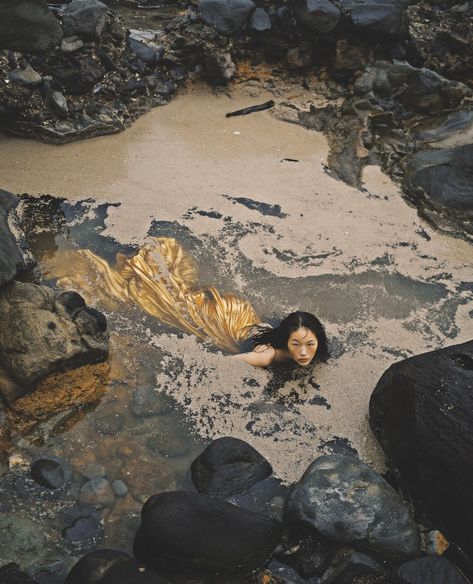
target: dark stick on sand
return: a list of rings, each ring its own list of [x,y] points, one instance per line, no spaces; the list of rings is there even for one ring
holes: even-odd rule
[[[268,101],[261,104],[252,106],[231,112],[227,113],[225,117],[228,117],[247,115],[256,112],[265,110],[274,107],[275,103],[272,99]]]

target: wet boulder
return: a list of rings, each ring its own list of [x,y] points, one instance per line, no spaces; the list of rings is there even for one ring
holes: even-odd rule
[[[371,397],[370,404],[370,424],[402,486],[410,493],[418,509],[432,519],[447,538],[458,542],[468,554],[473,554],[473,538],[470,526],[473,519],[473,471],[471,464],[473,451],[473,340],[465,343],[419,355],[393,364],[381,377]]]
[[[396,574],[405,582],[409,584],[470,584],[468,580],[447,560],[441,556],[428,556],[419,558],[403,564],[397,569]]]
[[[134,560],[124,553],[107,549],[99,549],[88,554],[79,560],[74,566],[67,577],[65,584],[167,584],[168,580],[163,577],[155,571],[151,570]]]
[[[312,529],[319,534],[338,542],[348,544],[362,551],[387,560],[408,559],[419,553],[419,535],[417,527],[408,509],[398,494],[386,481],[367,465],[354,457],[337,455],[322,456],[310,465],[299,482],[294,488],[287,502],[285,512],[286,521],[296,527]]]
[[[55,311],[56,299],[62,297],[49,288],[30,283],[14,282],[0,290],[0,320],[2,324],[0,331],[0,365],[12,382],[4,385],[0,382],[0,391],[4,399],[12,401],[32,390],[37,382],[54,372],[61,371],[105,360],[108,355],[109,338],[107,330],[105,317],[97,311],[86,307],[80,310],[74,317],[67,318],[64,312],[59,313]]]
[[[279,522],[259,514],[253,513],[216,498],[189,492],[168,492],[153,496],[144,504],[141,515],[141,526],[135,538],[134,547],[135,557],[147,565],[158,568],[162,564],[201,570],[250,573],[262,566],[270,557],[282,538],[282,526]]]
[[[323,35],[332,31],[338,24],[340,16],[340,10],[329,0],[296,0],[295,5],[295,11],[299,21],[312,31],[319,35]]]
[[[0,287],[4,285],[15,277],[19,268],[23,266],[23,257],[9,226],[9,215],[19,202],[16,196],[0,189]]]
[[[58,64],[53,73],[55,78],[62,84],[67,92],[72,95],[80,95],[88,93],[94,86],[97,83],[102,80],[105,74],[105,70],[101,63],[91,57],[85,57],[72,62],[68,61],[64,61]]]
[[[44,455],[32,462],[30,472],[31,478],[39,485],[47,489],[55,490],[65,486],[71,480],[72,472],[69,466],[65,460],[59,457],[48,455]]]
[[[256,483],[268,477],[272,474],[271,466],[262,455],[257,452],[252,446],[240,439],[229,437],[224,437],[213,441],[194,461],[191,466],[192,479],[198,491],[210,495],[224,499],[247,490]]]
[[[468,235],[473,235],[473,143],[454,148],[421,151],[406,158],[403,163],[404,174],[403,187],[410,201],[417,207],[419,214],[439,228],[457,236]]]
[[[231,35],[241,31],[245,28],[249,19],[256,7],[252,0],[199,0],[199,7],[203,21],[207,24],[214,27],[220,32],[224,34]]]
[[[93,40],[100,37],[106,23],[107,6],[98,0],[73,0],[66,8],[63,17],[63,24],[65,35],[69,37],[75,36],[85,40]]]
[[[62,26],[50,10],[45,0],[13,0],[6,2],[0,2],[0,48],[27,53],[42,53],[51,51],[60,43],[63,36]]]
[[[341,0],[342,10],[347,13],[356,33],[383,42],[391,42],[395,39],[402,39],[407,36],[408,28],[408,20],[404,5],[401,0]]]

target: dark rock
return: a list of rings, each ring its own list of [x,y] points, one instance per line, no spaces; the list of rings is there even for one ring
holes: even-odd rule
[[[261,515],[246,511],[219,499],[200,494],[184,492],[168,492],[153,496],[144,505],[141,515],[142,523],[135,539],[134,549],[137,559],[152,567],[158,567],[161,561],[166,565],[176,564],[181,568],[186,566],[197,570],[234,571],[244,573],[251,573],[266,562],[280,541],[282,534],[282,525],[278,522]]]
[[[13,71],[9,73],[9,78],[12,82],[17,83],[24,85],[28,87],[31,86],[31,87],[39,85],[42,83],[42,79],[41,75],[34,70],[31,65],[27,65],[25,69],[22,70],[18,69]]]
[[[0,48],[29,53],[39,53],[51,51],[60,43],[63,34],[61,25],[49,9],[45,0],[17,0],[13,2],[4,1],[0,3]]]
[[[269,16],[266,11],[262,7],[256,8],[251,17],[249,26],[253,30],[257,32],[262,32],[270,30],[272,27],[271,20]]]
[[[311,30],[319,35],[323,35],[332,31],[338,24],[340,16],[340,11],[333,3],[328,0],[296,0],[295,5],[295,9],[298,19]]]
[[[13,513],[4,513],[0,515],[0,540],[1,560],[2,564],[7,564],[11,562],[18,562],[23,566],[27,566],[39,561],[44,554],[47,544],[47,538],[42,527],[29,519]]]
[[[408,18],[403,3],[399,0],[341,0],[342,8],[348,12],[351,20],[356,31],[373,39],[382,42],[391,43],[393,39],[401,39],[406,37],[408,29]]]
[[[132,559],[127,555],[121,552],[105,549],[100,549],[92,552],[83,557],[74,565],[67,578],[65,584],[167,584],[169,581],[156,572],[147,568],[141,564]]]
[[[419,553],[419,536],[417,527],[401,498],[387,482],[369,467],[354,457],[334,455],[321,457],[310,465],[299,482],[294,488],[287,502],[285,516],[287,521],[296,527],[313,529],[321,535],[342,543],[347,543],[355,547],[384,559],[407,559]]]
[[[309,537],[304,537],[299,544],[299,548],[295,557],[295,566],[297,570],[303,577],[308,578],[315,576],[322,576],[329,566],[332,553],[331,547],[327,541],[319,540]]]
[[[469,582],[449,561],[440,556],[427,556],[402,564],[396,571],[397,575],[409,584],[469,584]]]
[[[63,17],[63,23],[64,31],[66,36],[76,36],[88,40],[92,40],[101,36],[106,20],[107,6],[98,0],[73,0],[66,8]]]
[[[34,580],[29,577],[26,573],[21,570],[17,563],[10,563],[0,567],[0,584],[37,584]]]
[[[473,144],[450,149],[442,149],[421,151],[406,158],[403,164],[404,173],[403,186],[408,198],[418,209],[419,214],[441,229],[458,236],[473,234]]]
[[[63,84],[67,92],[73,95],[79,95],[87,93],[93,88],[96,83],[102,80],[105,74],[105,70],[101,64],[90,57],[84,57],[77,61],[64,63],[56,68],[53,75]]]
[[[470,463],[473,456],[473,341],[419,355],[394,364],[383,374],[372,395],[370,403],[370,424],[401,484],[410,493],[418,509],[432,519],[447,538],[458,542],[468,554],[473,554],[473,538],[469,526],[473,516],[473,480]]]
[[[85,300],[83,299],[81,295],[74,291],[60,292],[55,298],[54,303],[54,311],[60,316],[72,319],[76,317],[78,313],[82,311],[86,306]]]
[[[86,553],[96,548],[103,536],[103,526],[97,513],[92,507],[77,505],[68,511],[66,519],[67,525],[62,532],[62,537],[67,547],[74,553]]]
[[[247,510],[270,516],[274,519],[281,521],[283,520],[283,513],[285,504],[289,491],[289,487],[282,484],[280,480],[274,477],[270,477],[256,483],[244,492],[231,496],[228,500],[232,503]]]
[[[66,473],[61,462],[64,463],[66,462],[56,458],[40,458],[33,462],[30,472],[34,481],[40,485],[49,489],[56,489],[62,487],[66,482]]]
[[[137,57],[149,65],[155,65],[159,57],[158,51],[141,41],[131,38],[129,40],[129,44],[132,51]]]
[[[272,560],[267,567],[265,571],[270,577],[270,582],[276,584],[306,584],[308,580],[302,579],[295,569],[283,563],[276,560]]]
[[[233,495],[244,492],[256,483],[272,475],[272,467],[252,446],[241,440],[225,436],[214,441],[193,461],[191,468],[193,482],[199,492],[223,498],[227,498]]]
[[[119,497],[125,497],[128,493],[128,487],[122,480],[118,479],[112,482],[112,489],[114,494]]]
[[[349,548],[341,548],[332,556],[330,563],[330,567],[323,573],[323,580],[324,584],[351,584],[355,578],[375,575],[379,575],[383,573],[383,569],[381,565],[370,557],[365,554],[361,553]]]
[[[199,7],[201,16],[205,23],[214,27],[220,32],[224,34],[231,35],[241,31],[244,29],[251,15],[255,8],[255,4],[250,0],[199,0]]]
[[[0,287],[4,285],[15,277],[18,269],[24,265],[23,257],[14,237],[10,230],[9,223],[9,216],[18,203],[18,198],[14,195],[0,189]]]
[[[405,107],[414,111],[424,113],[437,113],[443,109],[442,90],[442,77],[432,71],[426,70],[418,70],[413,77],[403,95],[402,100]]]
[[[85,483],[80,490],[80,499],[81,503],[94,506],[98,508],[109,507],[113,505],[114,497],[110,483],[104,478],[94,478]]]

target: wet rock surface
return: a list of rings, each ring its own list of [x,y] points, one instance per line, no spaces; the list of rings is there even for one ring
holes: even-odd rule
[[[459,543],[467,553],[471,554],[473,547],[471,536],[467,527],[471,510],[469,499],[469,479],[466,461],[470,458],[472,445],[471,432],[472,423],[470,402],[473,371],[473,343],[469,342],[417,356],[392,365],[381,378],[373,393],[370,404],[370,424],[399,480],[412,496],[419,510],[436,520],[444,533]]]
[[[180,567],[187,566],[197,570],[204,569],[211,570],[250,573],[265,563],[279,542],[282,534],[282,527],[280,523],[261,515],[252,513],[215,498],[200,494],[181,492],[171,492],[154,496],[145,503],[141,515],[142,523],[135,540],[134,547],[136,557],[146,565],[158,567],[163,562],[168,564],[177,562]]]
[[[308,527],[314,529],[317,533],[339,542],[351,543],[361,550],[378,555],[382,558],[393,560],[414,557],[419,553],[420,547],[418,529],[407,508],[400,497],[389,484],[365,464],[353,457],[332,455],[319,458],[310,466],[292,492],[286,505],[285,513],[286,521],[300,527]]]
[[[447,560],[440,556],[433,556],[416,559],[401,565],[397,570],[397,574],[401,579],[409,584],[422,584],[426,582],[433,584],[468,584],[468,580]]]
[[[244,441],[229,437],[225,437],[213,441],[193,463],[191,469],[193,482],[199,492],[224,499],[247,490],[256,483],[268,477],[272,472],[271,466],[257,451]]]
[[[96,310],[83,307],[72,319],[62,305],[63,296],[46,287],[28,283],[15,282],[0,290],[0,310],[3,324],[0,334],[1,365],[12,382],[3,384],[2,392],[4,399],[11,402],[28,392],[42,379],[57,371],[102,361],[108,356],[108,336],[105,317]]]
[[[24,266],[24,262],[22,254],[16,240],[11,231],[9,225],[9,219],[11,212],[18,204],[18,199],[12,194],[0,189],[0,287],[14,279],[17,274],[18,268]]]

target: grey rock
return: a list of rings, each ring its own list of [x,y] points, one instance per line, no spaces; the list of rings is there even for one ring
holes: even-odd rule
[[[356,31],[363,35],[379,41],[390,43],[394,39],[402,39],[407,35],[408,29],[408,20],[406,11],[402,1],[398,0],[341,0],[342,9],[348,12],[351,20]]]
[[[333,3],[328,0],[297,0],[295,4],[295,9],[298,19],[311,30],[319,35],[323,35],[332,31],[338,24],[340,17],[340,11]]]
[[[45,0],[16,0],[10,2],[6,1],[0,2],[0,48],[29,53],[43,53],[53,50],[60,42],[63,36],[62,26],[49,9]]]
[[[372,469],[356,458],[347,456],[333,455],[320,457],[310,465],[288,499],[285,516],[290,523],[302,527],[310,527],[320,534],[336,541],[349,544],[361,550],[386,560],[409,559],[419,553],[419,535],[417,527],[408,509],[396,491]]]
[[[202,18],[206,24],[213,26],[220,32],[229,35],[231,35],[241,31],[245,28],[249,18],[256,7],[252,0],[199,0],[199,6]]]
[[[97,39],[101,35],[106,22],[107,6],[98,0],[73,0],[67,7],[64,13],[63,20],[63,25],[66,36],[77,36],[89,40]]]
[[[110,483],[105,478],[93,478],[83,485],[80,491],[80,503],[90,505],[100,508],[113,506],[114,496]]]
[[[65,116],[69,116],[69,112],[67,100],[63,94],[57,91],[52,91],[51,98],[52,103],[57,113]]]
[[[253,13],[250,20],[250,25],[249,25],[251,29],[257,32],[262,32],[270,30],[272,26],[270,18],[266,11],[262,8],[258,6]]]
[[[19,562],[23,568],[26,568],[39,560],[44,555],[47,545],[46,536],[42,527],[28,519],[12,513],[4,513],[0,515],[0,564],[3,565],[12,562]]]
[[[31,476],[36,483],[49,489],[56,489],[62,487],[66,481],[66,473],[62,463],[66,462],[56,458],[41,458],[36,460],[35,460],[31,466]]]
[[[76,36],[72,36],[70,37],[66,37],[62,39],[61,46],[61,51],[67,54],[74,52],[82,48],[84,45],[84,41]]]
[[[19,268],[25,265],[22,254],[10,229],[9,220],[12,211],[17,205],[19,201],[16,196],[0,189],[0,287],[11,281],[16,275]]]
[[[349,548],[341,548],[336,551],[331,558],[329,567],[324,573],[320,580],[320,584],[341,584],[351,582],[355,578],[379,575],[383,573],[383,569],[381,565],[369,556]]]
[[[128,488],[124,481],[118,479],[114,481],[113,481],[111,486],[114,494],[119,497],[125,497],[128,493]]]
[[[129,42],[130,48],[135,55],[146,64],[152,65],[156,64],[162,52],[162,49],[156,48],[149,45],[141,41],[130,37]]]
[[[9,78],[12,82],[21,84],[27,86],[31,86],[31,87],[39,85],[42,83],[42,76],[33,69],[31,65],[27,65],[24,70],[18,69],[13,71],[9,73]]]
[[[90,480],[98,478],[102,478],[106,476],[106,470],[104,466],[97,462],[92,462],[85,467],[81,472],[84,477]]]

